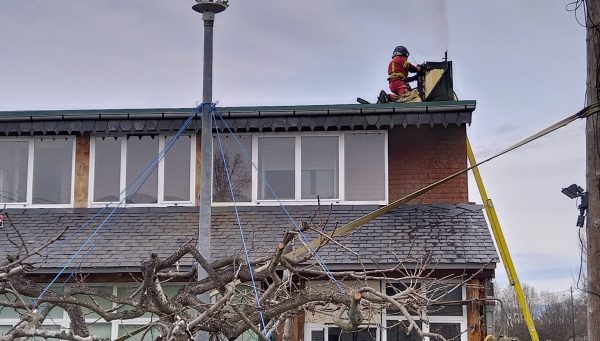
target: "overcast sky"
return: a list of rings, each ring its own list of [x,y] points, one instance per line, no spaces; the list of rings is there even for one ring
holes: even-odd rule
[[[585,30],[578,25],[573,14],[564,10],[568,0],[441,1],[359,0],[231,0],[229,10],[217,16],[215,27],[214,99],[222,106],[319,104],[355,103],[357,95],[373,101],[380,89],[387,89],[386,70],[393,47],[406,44],[415,63],[441,60],[446,49],[454,67],[454,88],[460,98],[478,101],[472,125],[467,129],[479,160],[584,107],[585,91]],[[97,1],[65,0],[2,0],[0,6],[0,110],[183,107],[192,107],[202,99],[202,16],[191,10],[192,0],[107,0]],[[560,189],[575,182],[585,187],[584,122],[577,122],[481,168],[482,175],[494,202],[521,280],[546,290],[568,289],[577,273],[579,262],[575,202],[560,194]],[[470,201],[482,202],[471,180]],[[500,281],[506,278],[501,265],[496,273]]]

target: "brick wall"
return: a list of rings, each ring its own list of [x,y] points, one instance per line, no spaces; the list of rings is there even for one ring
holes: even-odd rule
[[[418,128],[410,125],[409,127],[395,127],[389,133],[389,193],[390,201],[400,198],[432,183],[467,167],[466,144],[466,127],[449,126],[445,128],[441,126],[422,126]],[[417,198],[412,202],[429,203],[463,203],[468,201],[467,175],[465,174]]]

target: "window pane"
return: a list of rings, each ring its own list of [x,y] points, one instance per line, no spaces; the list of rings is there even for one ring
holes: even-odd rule
[[[50,322],[52,324],[56,324],[60,322],[56,320],[62,319],[65,316],[63,315],[64,311],[60,306],[54,306],[49,312],[47,317],[46,322]],[[58,284],[50,285],[50,290],[55,292],[60,293],[64,291],[64,287]],[[39,309],[45,309],[49,303],[41,303]],[[34,297],[27,297],[26,302],[31,301]],[[45,288],[47,285],[47,283],[42,284]]]
[[[12,327],[11,325],[0,325],[0,336],[6,335]]]
[[[460,325],[459,323],[431,323],[429,326],[429,332],[439,334],[448,339],[453,339],[461,334]],[[456,338],[460,340],[460,337]]]
[[[408,328],[406,327],[410,324],[405,320],[400,321],[387,321],[386,341],[420,341],[424,339],[419,336],[417,331],[414,329],[407,335]],[[422,325],[421,321],[416,321],[417,325],[422,329]]]
[[[161,333],[155,328],[153,327],[148,330],[144,330],[127,339],[130,340],[155,340]],[[118,325],[118,336],[120,337],[125,335],[129,335],[137,331],[141,327],[146,326],[143,324],[138,325]]]
[[[220,139],[227,164],[227,168],[230,174],[234,194],[236,202],[247,202],[251,201],[252,177],[252,164],[248,157],[252,152],[252,137],[247,135],[238,136],[239,144],[237,143],[235,138],[227,135],[221,134]],[[213,202],[231,202],[232,200],[219,143],[219,140],[215,138],[213,142],[213,160]]]
[[[95,336],[99,338],[111,339],[112,338],[111,331],[111,323],[102,323],[96,322],[92,324],[88,324],[88,327],[90,334]]]
[[[121,147],[121,139],[116,139],[112,137],[95,137],[95,144],[94,177],[94,202],[109,202],[120,201],[119,197],[120,189],[120,169]]]
[[[417,290],[421,288],[421,283],[405,283],[398,282],[394,283],[386,283],[386,295],[393,296],[402,292],[410,288]],[[392,315],[401,315],[401,312],[397,308],[393,307],[386,308],[386,314],[391,316]],[[416,310],[409,306],[408,305],[407,309],[409,313],[413,316],[417,316],[420,314]]]
[[[117,286],[117,296],[130,298],[139,300],[141,291],[138,291],[139,287],[135,286],[130,286],[125,285],[121,286]],[[120,306],[118,310],[119,311],[123,311],[134,308],[131,306],[125,304]],[[146,313],[141,316],[143,318],[152,318],[154,314],[150,313]]]
[[[328,341],[376,341],[377,328],[367,328],[359,330],[352,332],[343,332],[340,328],[334,327],[330,327],[328,330]]]
[[[339,168],[339,162],[338,143],[339,139],[336,135],[335,137],[301,137],[302,193],[302,199],[314,199],[318,196],[322,199],[327,199],[338,198]]]
[[[259,172],[263,175],[264,179],[259,175],[258,184],[258,199],[277,199],[270,190],[273,190],[279,199],[294,199],[295,195],[295,174],[294,170],[295,164],[295,158],[294,137],[266,137],[258,139],[258,164]]]
[[[165,156],[164,175],[164,201],[190,201],[190,173],[191,151],[191,136],[181,136],[175,143]],[[167,137],[166,142],[167,144],[174,137]]]
[[[0,312],[0,319],[5,319],[9,318],[14,319],[19,319],[21,316],[26,310],[24,309],[16,309],[8,307],[1,307]],[[0,301],[11,302],[20,302],[20,301],[15,295],[9,294],[2,294],[4,295],[0,295]]]
[[[345,135],[345,200],[354,201],[385,200],[385,139],[383,134],[349,133]]]
[[[112,309],[112,302],[106,299],[102,298],[98,296],[86,295],[76,295],[75,297],[84,302],[90,303],[91,304],[95,302],[95,304],[99,305],[102,309],[106,311]],[[86,308],[82,308],[85,318],[99,318],[100,316],[91,310]],[[101,287],[94,287],[92,288],[98,290],[103,293],[108,295],[112,294],[112,286],[103,286]]]
[[[2,141],[0,144],[0,170],[0,203],[22,202],[26,202],[27,188],[28,151],[29,142],[25,141]]]
[[[324,341],[324,330],[314,330],[312,331],[311,332],[311,341]]]
[[[243,332],[238,338],[237,336],[236,341],[258,341],[259,339],[258,335],[252,331],[250,330]]]
[[[127,161],[126,180],[127,186],[132,186],[134,181],[143,171],[149,164],[153,160],[158,156],[158,137],[146,136],[130,136],[127,141]],[[140,187],[141,181],[134,186],[129,188],[127,195],[127,203],[157,203],[158,199],[158,178],[157,167],[155,166],[145,182]]]
[[[34,145],[33,193],[32,204],[69,204],[71,200],[72,165],[73,153],[73,141],[62,138],[44,139],[35,140]]]
[[[450,284],[446,285],[441,285],[432,287],[432,299],[437,300],[440,302],[450,302],[445,305],[432,305],[427,307],[428,314],[434,316],[462,316],[463,312],[462,297],[462,287],[454,288],[454,285]]]

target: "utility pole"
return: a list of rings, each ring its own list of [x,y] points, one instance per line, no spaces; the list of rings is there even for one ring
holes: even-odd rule
[[[198,243],[198,250],[204,258],[210,261],[211,245],[211,211],[213,170],[212,163],[213,159],[212,134],[212,112],[211,108],[212,98],[213,42],[213,30],[215,14],[224,11],[227,7],[227,1],[217,0],[216,2],[203,0],[196,0],[197,4],[192,7],[196,12],[202,13],[202,17],[204,22],[204,36],[203,81],[203,97],[201,139],[201,185],[199,216]],[[209,341],[210,335],[206,332],[198,332],[195,337],[196,341]],[[198,280],[206,278],[208,273],[198,264]],[[208,294],[204,294],[201,298],[204,302],[209,303],[210,298]]]
[[[600,152],[600,119],[599,114],[589,116],[586,120],[586,169],[587,189],[589,197],[586,228],[587,246],[587,294],[588,308],[587,313],[588,321],[587,326],[588,340],[600,340]],[[587,79],[586,88],[588,105],[597,104],[600,97],[600,80],[599,76],[600,50],[600,26],[600,0],[586,0],[585,3],[587,11],[586,23],[587,31]]]

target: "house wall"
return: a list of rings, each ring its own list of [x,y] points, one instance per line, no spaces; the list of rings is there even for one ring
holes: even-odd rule
[[[392,201],[402,197],[467,167],[466,148],[466,127],[452,125],[445,127],[438,125],[432,127],[423,125],[418,128],[414,126],[397,126],[388,131],[387,139],[388,143],[388,202]],[[72,203],[74,207],[88,207],[88,195],[91,182],[89,171],[91,162],[90,155],[90,134],[76,137],[75,151],[74,198]],[[463,203],[468,201],[467,178],[465,174],[417,198],[413,202],[430,203]],[[199,176],[200,170],[200,139],[197,137],[195,152],[195,180],[194,188],[197,196],[200,190]],[[197,198],[191,202],[198,204]],[[385,204],[384,200],[378,204]]]
[[[437,125],[433,127],[425,126],[418,128],[414,126],[403,127],[398,126],[389,131],[388,141],[389,161],[388,159],[389,195],[390,202],[400,198],[467,167],[466,142],[466,126],[451,126],[445,127]],[[465,174],[417,198],[412,202],[427,203],[464,203],[468,201],[467,175]]]

